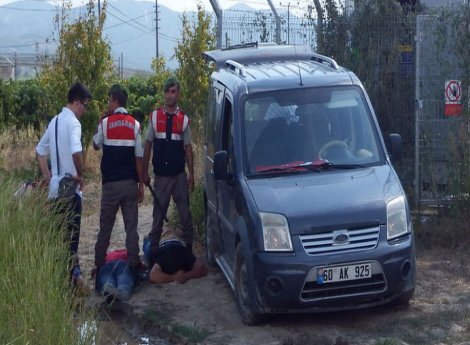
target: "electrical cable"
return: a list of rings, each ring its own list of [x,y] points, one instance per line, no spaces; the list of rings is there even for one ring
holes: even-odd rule
[[[114,6],[110,3],[108,3],[108,6],[113,9],[115,10],[122,15],[130,19],[130,21],[132,21],[134,22],[146,30],[149,30],[149,28],[145,26],[141,23],[130,17],[126,14]],[[151,30],[153,30],[152,28]]]

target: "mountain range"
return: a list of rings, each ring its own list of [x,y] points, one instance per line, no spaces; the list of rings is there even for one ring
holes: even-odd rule
[[[122,63],[122,68],[146,71],[151,71],[151,62],[156,53],[155,2],[128,0],[112,0],[108,2],[106,23],[104,32],[106,40],[110,43],[112,57],[116,64]],[[37,52],[54,51],[56,47],[52,37],[57,37],[54,20],[58,13],[58,7],[45,1],[31,0],[21,0],[0,7],[0,56],[13,53],[22,54],[29,54]],[[174,49],[180,36],[182,23],[182,13],[173,11],[165,6],[158,5],[159,22],[158,37],[159,56],[165,57],[168,67],[173,68],[177,67],[177,62],[173,59]],[[71,9],[72,16],[86,12],[84,6]],[[188,11],[187,16],[192,16],[195,14]]]

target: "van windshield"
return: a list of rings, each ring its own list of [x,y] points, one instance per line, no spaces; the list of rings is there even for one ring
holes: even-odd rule
[[[344,86],[340,87],[331,87],[299,89],[256,94],[246,99],[243,109],[244,142],[249,175],[268,172],[319,171],[323,169],[342,168],[355,168],[377,164],[383,161],[383,153],[378,142],[378,135],[361,89],[354,86]]]

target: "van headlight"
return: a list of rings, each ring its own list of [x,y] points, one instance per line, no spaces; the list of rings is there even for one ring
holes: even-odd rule
[[[391,200],[387,204],[387,239],[390,240],[394,238],[398,237],[410,232],[410,228],[408,225],[408,215],[406,209],[405,199],[402,195]]]
[[[261,219],[263,232],[264,248],[265,251],[293,251],[289,228],[286,217],[280,214],[268,213],[260,212]]]

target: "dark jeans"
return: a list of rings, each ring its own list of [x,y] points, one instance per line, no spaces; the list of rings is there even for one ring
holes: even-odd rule
[[[99,270],[96,283],[96,288],[98,292],[101,292],[105,284],[108,283],[112,284],[115,288],[125,290],[131,294],[134,286],[134,281],[132,273],[126,261],[122,260],[114,260],[108,262]]]
[[[81,273],[78,255],[78,248],[80,236],[82,205],[82,198],[77,194],[69,200],[54,200],[52,204],[53,211],[61,216],[61,224],[66,230],[64,237],[64,241],[68,244],[69,248],[68,264],[69,270],[69,276],[72,284],[76,284],[76,280],[81,274]]]
[[[69,250],[71,258],[78,253],[78,248],[80,236],[81,219],[82,207],[82,198],[76,193],[73,199],[67,200],[54,201],[54,209],[57,214],[63,215],[62,221],[66,224],[65,226],[67,230],[64,238],[69,245]]]

